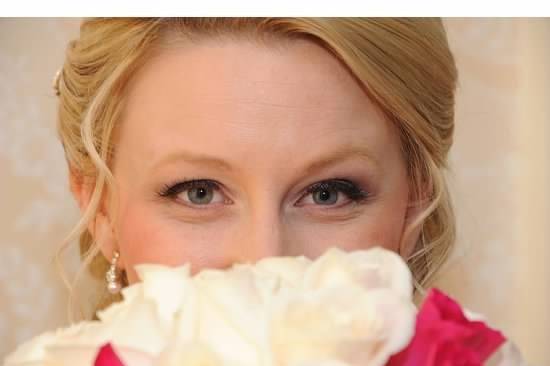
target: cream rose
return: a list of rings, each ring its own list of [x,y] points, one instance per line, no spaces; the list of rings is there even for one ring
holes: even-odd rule
[[[415,309],[412,303],[411,275],[405,263],[394,253],[380,248],[351,252],[333,248],[314,261],[301,257],[265,258],[254,265],[238,264],[227,270],[205,270],[191,277],[188,265],[176,268],[154,265],[136,266],[141,282],[123,290],[124,300],[97,314],[100,321],[84,322],[68,328],[45,334],[23,345],[5,360],[5,366],[42,365],[91,365],[101,345],[110,342],[127,366],[218,365],[292,365],[383,365],[390,355],[405,347],[414,332]]]
[[[406,346],[413,335],[416,310],[412,303],[411,274],[403,261],[397,254],[378,248],[355,252],[351,255],[338,249],[331,249],[309,266],[305,272],[299,290],[290,295],[277,298],[270,317],[272,349],[277,365],[297,365],[332,362],[350,365],[367,365],[371,366],[384,365],[391,355]]]

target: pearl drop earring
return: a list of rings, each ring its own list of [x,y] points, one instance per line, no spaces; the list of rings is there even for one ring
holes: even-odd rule
[[[116,294],[120,292],[121,288],[121,284],[118,278],[117,267],[117,262],[120,255],[118,251],[114,251],[109,270],[106,273],[106,277],[107,287],[108,291],[112,294]]]

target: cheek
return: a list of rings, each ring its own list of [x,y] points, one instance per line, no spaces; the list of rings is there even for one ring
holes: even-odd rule
[[[130,284],[138,281],[134,266],[143,263],[157,263],[170,266],[177,266],[190,262],[193,274],[203,268],[224,268],[254,252],[245,246],[250,243],[247,237],[254,227],[240,215],[207,223],[203,222],[195,224],[183,221],[174,215],[174,208],[169,209],[161,203],[137,199],[137,193],[133,196],[126,190],[121,190],[119,215],[115,229],[116,241],[121,254],[121,264],[125,267]],[[303,255],[313,258],[317,257],[330,247],[337,246],[346,250],[365,249],[374,246],[380,246],[398,252],[407,204],[407,190],[390,190],[362,208],[358,216],[338,222],[323,222],[305,219],[305,216],[289,217],[285,224],[280,222],[282,233],[281,240],[286,243],[281,251],[281,255]],[[272,223],[255,220],[257,226],[259,221],[263,227],[270,227]]]
[[[304,254],[310,258],[314,258],[320,255],[330,247],[336,246],[346,250],[352,250],[367,249],[371,247],[379,246],[399,253],[402,233],[404,228],[407,203],[407,194],[396,194],[389,199],[374,203],[370,207],[366,207],[361,215],[353,219],[344,222],[309,225],[304,224],[296,225],[292,235],[300,239],[295,242],[296,246],[292,248],[292,255]]]
[[[230,256],[219,244],[226,235],[224,231],[225,225],[217,224],[209,227],[182,222],[168,215],[162,210],[150,203],[121,205],[120,215],[116,230],[116,236],[123,263],[130,283],[138,282],[137,276],[133,266],[143,263],[157,263],[170,266],[178,266],[188,262],[192,264],[193,273],[204,267],[215,268],[227,267]]]

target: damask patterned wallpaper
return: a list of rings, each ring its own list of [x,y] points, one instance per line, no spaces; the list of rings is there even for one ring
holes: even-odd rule
[[[492,323],[502,328],[519,343],[530,361],[540,365],[550,364],[550,352],[545,345],[550,336],[550,271],[546,263],[550,260],[550,196],[547,189],[550,185],[550,108],[546,100],[550,94],[550,74],[547,69],[550,62],[550,21],[521,19],[447,19],[446,24],[451,45],[457,59],[460,75],[457,107],[455,144],[451,152],[451,172],[449,179],[457,211],[459,230],[458,249],[438,284],[458,298],[470,309],[486,314]],[[17,344],[45,330],[65,325],[67,295],[53,262],[55,249],[76,222],[79,213],[69,194],[66,163],[55,130],[55,99],[51,87],[52,78],[62,62],[67,41],[77,35],[79,21],[75,19],[1,19],[0,27],[0,360]],[[75,249],[66,255],[65,264],[70,275],[78,266],[77,253]]]

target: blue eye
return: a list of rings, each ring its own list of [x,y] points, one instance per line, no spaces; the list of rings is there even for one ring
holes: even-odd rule
[[[362,189],[354,183],[348,180],[342,179],[333,179],[316,183],[307,188],[305,198],[311,195],[312,203],[316,205],[333,206],[341,200],[343,192],[343,198],[353,202],[361,202],[370,197],[370,194]]]
[[[304,196],[300,199],[299,204],[311,204],[320,206],[335,207],[345,206],[348,202],[362,202],[370,198],[370,194],[351,181],[344,179],[332,179],[315,183],[307,188]],[[191,206],[207,206],[211,204],[222,203],[227,202],[217,182],[206,179],[196,179],[165,186],[158,194],[162,197],[176,199]]]
[[[204,206],[213,203],[224,202],[225,200],[220,191],[219,185],[215,182],[210,180],[200,179],[198,180],[191,180],[182,182],[172,185],[167,186],[158,194],[162,197],[167,197],[177,199],[192,205],[202,205]]]
[[[314,202],[321,205],[330,205],[336,203],[338,199],[338,191],[326,189],[316,191],[312,193]]]
[[[197,204],[207,204],[211,202],[214,195],[214,191],[210,188],[205,188],[199,187],[201,188],[193,188],[187,191],[187,197],[192,203]]]

